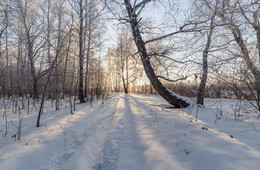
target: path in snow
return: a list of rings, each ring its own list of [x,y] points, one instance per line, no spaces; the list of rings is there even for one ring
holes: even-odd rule
[[[0,148],[0,170],[36,170],[34,169],[47,170],[51,169],[74,170],[147,170],[198,169],[203,170],[209,169],[213,170],[222,169],[259,169],[260,152],[256,145],[249,145],[238,138],[230,138],[230,134],[224,133],[224,130],[218,130],[216,124],[210,124],[201,120],[195,123],[193,116],[187,115],[191,108],[181,109],[167,109],[168,104],[158,96],[152,95],[122,94],[112,94],[112,99],[106,100],[103,105],[97,101],[93,106],[87,105],[78,105],[77,110],[74,115],[64,114],[64,110],[43,114],[42,123],[47,127],[35,128],[26,125],[28,130],[23,133],[22,139],[29,144],[17,143],[5,144],[3,148]],[[199,110],[204,113],[211,111],[209,108]],[[204,116],[208,115],[214,119],[214,113],[208,113]],[[34,121],[33,117],[26,122]],[[200,129],[207,126],[208,130]]]
[[[204,122],[194,124],[189,121],[182,111],[178,109],[174,110],[165,109],[167,104],[159,98],[155,98],[151,96],[128,94],[120,94],[116,96],[119,102],[115,105],[116,109],[115,113],[109,114],[110,108],[105,112],[110,116],[103,120],[101,124],[97,124],[98,130],[89,130],[93,133],[87,137],[83,144],[68,161],[64,164],[62,169],[96,169],[109,170],[120,169],[124,170],[131,169],[142,169],[146,170],[159,169],[166,170],[179,169],[238,169],[253,169],[259,165],[258,160],[260,157],[260,152],[235,139],[231,139],[226,133],[219,132],[215,129],[207,131],[202,130],[201,127],[207,124]]]

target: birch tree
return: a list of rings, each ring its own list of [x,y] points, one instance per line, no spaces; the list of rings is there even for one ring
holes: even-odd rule
[[[235,1],[222,0],[222,8],[220,13],[218,13],[218,16],[222,21],[225,26],[230,32],[233,37],[236,44],[239,50],[237,52],[239,53],[235,56],[242,58],[245,65],[252,75],[253,80],[249,80],[252,84],[253,92],[256,102],[256,106],[259,111],[260,109],[260,69],[257,64],[260,60],[260,23],[259,18],[260,18],[259,14],[260,4],[258,0],[250,1],[243,1],[239,0]],[[248,35],[253,41],[249,43],[247,40]],[[249,30],[244,30],[246,26]],[[257,53],[254,52],[257,51]]]
[[[100,0],[96,1],[92,0],[69,0],[69,2],[74,11],[78,18],[78,26],[76,27],[78,32],[78,46],[79,68],[79,80],[78,97],[80,101],[80,103],[82,103],[86,102],[84,96],[84,63],[86,55],[87,55],[85,81],[85,94],[87,97],[88,71],[88,65],[90,54],[91,49],[91,45],[93,38],[93,34],[95,26],[95,24],[94,23],[99,16],[103,9],[99,9],[99,5],[101,2]],[[99,37],[94,37],[97,38]]]
[[[83,78],[83,73],[84,55],[84,32],[85,14],[85,8],[87,4],[87,1],[83,0],[72,0],[74,1],[69,1],[70,4],[73,9],[78,17],[78,25],[79,23],[78,30],[78,48],[79,74],[79,81],[78,94],[78,98],[80,101],[80,103],[84,103],[86,102],[84,97],[83,84],[84,76]]]
[[[144,41],[141,34],[140,29],[139,15],[145,7],[147,3],[151,2],[151,0],[144,0],[138,3],[136,3],[136,1],[131,3],[131,1],[129,0],[124,0],[124,3],[127,14],[127,20],[131,26],[131,28],[134,39],[136,45],[144,67],[145,72],[148,78],[153,86],[162,97],[169,103],[179,108],[182,107],[186,107],[190,104],[177,95],[173,93],[168,89],[160,82],[153,69],[150,62],[146,47],[146,43],[158,40],[160,40],[171,35],[172,34],[165,35],[149,41]]]
[[[215,20],[217,13],[219,2],[221,0],[216,0],[215,3],[214,11],[210,19],[209,31],[207,35],[207,39],[205,47],[203,51],[203,57],[202,66],[203,71],[199,87],[197,97],[197,103],[203,105],[204,103],[204,98],[205,88],[207,80],[208,74],[208,55],[212,39],[212,36],[215,25]],[[203,2],[207,3],[206,1]]]
[[[68,47],[67,43],[71,43],[67,41],[70,40],[70,36],[72,31],[72,28],[68,25],[66,23],[69,17],[67,16],[66,15],[65,11],[66,9],[64,1],[59,1],[54,4],[55,16],[56,21],[53,23],[55,23],[54,28],[55,31],[54,36],[55,41],[50,41],[49,43],[52,48],[51,51],[53,51],[54,57],[51,61],[50,65],[48,68],[47,77],[46,77],[43,89],[43,93],[42,93],[40,109],[39,110],[37,120],[36,127],[40,127],[40,122],[41,114],[43,113],[45,96],[52,72],[55,70],[56,74],[55,79],[55,85],[58,90],[59,84],[57,73],[58,71],[58,67],[63,60],[62,59],[63,55],[61,54],[65,54],[67,50],[66,48],[70,47],[70,44]],[[59,98],[58,100],[59,91],[56,91],[56,110],[60,109],[59,108],[58,103]]]
[[[18,1],[16,5],[17,9],[17,13],[22,24],[24,33],[22,34],[24,35],[23,42],[25,44],[26,48],[26,53],[30,67],[31,81],[32,79],[33,98],[36,99],[38,98],[38,79],[44,75],[46,74],[46,70],[45,70],[41,72],[37,72],[36,63],[38,59],[40,50],[43,48],[46,42],[41,36],[43,32],[44,28],[43,23],[38,12],[36,6],[35,8],[33,7],[37,4],[33,4],[34,1],[30,0],[26,0],[22,1]]]

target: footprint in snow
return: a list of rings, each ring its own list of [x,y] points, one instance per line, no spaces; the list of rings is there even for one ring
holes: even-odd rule
[[[208,128],[206,127],[201,127],[202,130],[206,130],[207,132]]]

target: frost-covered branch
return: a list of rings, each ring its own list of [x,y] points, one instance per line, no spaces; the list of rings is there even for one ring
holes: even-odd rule
[[[176,82],[182,80],[186,80],[187,78],[187,76],[174,80],[167,78],[163,76],[158,75],[157,78],[160,78],[170,82]]]
[[[167,34],[153,39],[145,41],[145,44],[151,43],[157,41],[170,37],[177,34],[184,33],[199,32],[204,31],[202,30],[207,30],[206,26],[204,29],[204,27],[200,29],[191,29],[183,30],[181,29],[178,31]]]

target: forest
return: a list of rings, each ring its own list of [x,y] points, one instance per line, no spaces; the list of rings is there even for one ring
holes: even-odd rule
[[[260,71],[258,66],[260,53],[259,1],[236,1],[214,0],[187,1],[186,5],[180,2],[162,1],[157,2],[143,1],[135,1],[136,8],[128,1],[120,3],[116,1],[71,0],[67,1],[33,0],[16,1],[1,0],[1,21],[0,39],[1,77],[1,97],[13,97],[32,98],[38,101],[48,99],[54,100],[58,110],[59,100],[69,96],[83,103],[110,92],[158,93],[162,95],[168,93],[158,89],[164,86],[180,95],[191,97],[197,97],[197,103],[202,104],[204,96],[243,99],[256,101],[254,107],[260,110]],[[149,9],[158,12],[158,16],[152,17],[157,13],[149,13]],[[169,102],[177,107],[178,104]],[[129,9],[125,7],[129,4]]]
[[[162,108],[186,109],[188,115],[196,111],[196,121],[200,109],[208,106],[213,99],[239,101],[232,109],[235,120],[241,120],[241,112],[246,110],[243,106],[249,108],[256,118],[260,118],[260,0],[111,0],[0,0],[0,113],[1,119],[0,132],[3,138],[9,135],[13,138],[20,140],[23,127],[23,117],[34,115],[33,125],[37,127],[48,126],[41,122],[41,116],[49,112],[51,108],[58,112],[68,105],[70,116],[81,110],[87,104],[93,108],[93,103],[101,100],[102,106],[109,100],[112,104],[116,99],[120,104],[123,93],[131,105],[131,95],[143,94],[148,95],[160,95],[170,106]],[[216,112],[215,124],[223,115],[221,104]],[[15,135],[10,133],[9,125],[15,129]],[[131,113],[131,108],[127,108],[126,113]],[[143,98],[139,96],[135,96],[137,100]],[[115,168],[113,163],[109,169]],[[92,169],[102,169],[101,166]],[[158,99],[151,98],[151,102]],[[16,123],[12,120],[15,116]]]

